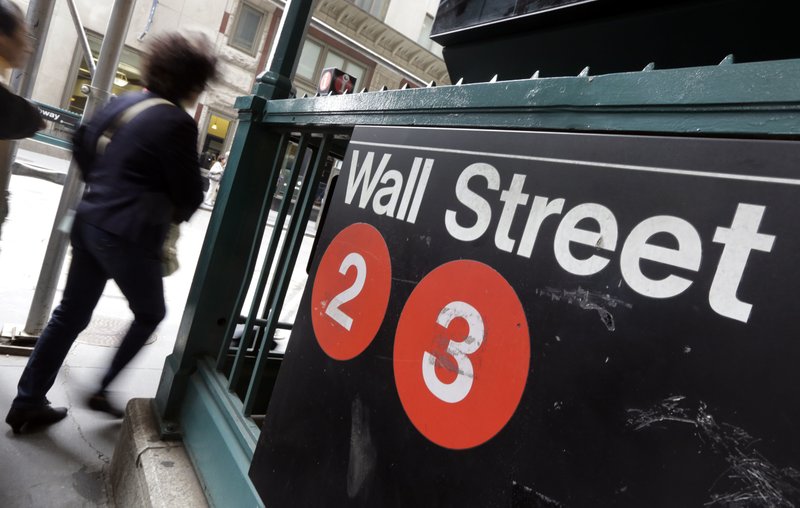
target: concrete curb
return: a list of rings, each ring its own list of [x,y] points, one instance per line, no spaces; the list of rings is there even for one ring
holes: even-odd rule
[[[161,441],[151,405],[152,399],[139,398],[130,400],[127,406],[120,435],[115,448],[110,468],[110,480],[115,504],[119,507],[173,508],[177,507],[200,508],[209,506],[199,481],[182,443],[178,441]]]
[[[18,162],[13,162],[11,170],[12,174],[22,176],[38,178],[58,184],[63,185],[66,179],[66,174],[48,169],[29,165]]]

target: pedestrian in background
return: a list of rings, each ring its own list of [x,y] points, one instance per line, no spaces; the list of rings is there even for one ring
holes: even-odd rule
[[[165,315],[162,275],[162,252],[164,240],[171,225],[188,220],[202,202],[203,195],[197,150],[198,129],[194,119],[183,109],[194,104],[207,83],[216,73],[216,59],[205,37],[166,33],[153,39],[143,60],[143,78],[147,90],[123,95],[111,102],[77,131],[74,141],[74,155],[86,182],[86,190],[77,210],[71,233],[72,259],[62,299],[39,338],[19,381],[17,395],[5,420],[15,433],[33,427],[55,423],[66,416],[67,408],[53,408],[46,397],[69,350],[77,336],[88,324],[108,279],[114,279],[129,303],[134,319],[100,384],[87,401],[89,408],[120,417],[124,414],[108,400],[107,387],[142,347]]]
[[[214,163],[209,171],[208,178],[210,182],[209,187],[205,195],[203,206],[209,209],[213,208],[218,194],[221,179],[224,172],[227,160],[227,154],[220,156]]]
[[[15,4],[7,0],[0,0],[0,76],[12,69],[22,67],[32,52],[29,33],[21,9]],[[19,139],[31,136],[38,130],[44,127],[44,123],[36,106],[29,101],[12,93],[0,83],[0,139]]]

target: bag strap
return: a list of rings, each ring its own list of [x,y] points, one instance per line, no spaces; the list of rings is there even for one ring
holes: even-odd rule
[[[110,142],[111,142],[116,131],[127,124],[144,111],[150,108],[161,104],[174,105],[173,103],[161,98],[150,98],[139,102],[125,109],[109,126],[98,139],[96,147],[96,154],[102,155]]]

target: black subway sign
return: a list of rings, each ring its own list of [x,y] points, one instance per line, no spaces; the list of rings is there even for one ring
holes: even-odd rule
[[[796,261],[800,246],[795,224],[800,208],[800,143],[780,140],[686,138],[480,130],[358,127],[353,135],[251,469],[251,477],[268,506],[791,506],[800,503],[800,348],[795,323],[800,304],[794,293],[800,282]]]
[[[37,103],[42,118],[55,124],[60,125],[72,130],[77,129],[80,123],[80,116],[70,112],[39,103]]]

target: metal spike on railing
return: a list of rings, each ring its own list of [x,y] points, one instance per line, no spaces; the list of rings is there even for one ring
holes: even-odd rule
[[[589,76],[590,67],[586,65],[578,75],[578,77],[585,77]]]
[[[463,77],[461,77],[455,84],[455,86],[461,86],[463,83]]]
[[[365,93],[369,90],[365,87],[364,88],[363,87],[359,93]]]
[[[651,71],[655,69],[655,64],[654,62],[650,62],[642,69],[642,73],[643,72]]]
[[[408,89],[408,83],[404,83],[402,87],[401,86],[401,90],[405,90]]]
[[[497,82],[498,78],[498,75],[496,74],[490,79],[489,83],[493,83]]]
[[[315,97],[320,97],[321,95],[322,94],[318,91],[317,91],[314,96]]]
[[[435,81],[433,80],[427,84],[427,88],[429,88],[436,87],[437,85]]]
[[[533,75],[532,75],[530,79],[539,79],[540,73],[540,71],[538,70],[536,70]]]
[[[348,93],[348,89],[346,87],[342,93],[342,95],[346,95]]]
[[[729,65],[734,63],[734,56],[733,54],[729,54],[724,58],[722,60],[719,64],[720,65]]]
[[[333,91],[329,91],[326,95],[326,96],[330,96],[334,95],[334,92]]]
[[[387,91],[388,89],[389,88],[385,85],[381,87],[380,91]]]
[[[304,98],[308,98],[308,93],[303,93],[305,94],[301,97]]]

